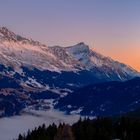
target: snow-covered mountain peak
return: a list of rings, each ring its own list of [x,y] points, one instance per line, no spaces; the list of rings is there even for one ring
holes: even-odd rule
[[[9,30],[8,28],[4,27],[0,27],[0,35],[5,39],[16,41],[17,39],[17,35]]]
[[[95,70],[100,71],[104,76],[105,74],[108,78],[112,78],[112,75],[117,77],[122,80],[125,80],[126,77],[130,75],[133,77],[138,76],[140,75],[137,71],[130,67],[117,61],[115,61],[109,57],[107,57],[98,53],[92,49],[87,45],[83,43],[80,43],[73,46],[67,47],[66,49],[74,58],[82,63],[88,71],[89,70],[93,71]]]
[[[24,44],[30,44],[36,46],[47,46],[37,41],[34,41],[34,40],[30,38],[31,39],[23,37],[11,31],[6,27],[0,27],[0,41],[5,41],[16,42]]]
[[[76,55],[77,54],[85,53],[83,54],[88,53],[89,53],[89,49],[90,51],[89,46],[82,42],[79,43],[73,46],[67,47],[67,51],[71,53]]]

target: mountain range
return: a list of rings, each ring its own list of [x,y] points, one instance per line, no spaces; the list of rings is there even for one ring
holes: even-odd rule
[[[82,42],[75,45],[66,47],[56,46],[51,46],[45,45],[39,42],[32,39],[26,38],[16,34],[5,27],[0,27],[0,91],[0,116],[8,116],[16,114],[19,114],[21,110],[30,105],[37,104],[39,99],[58,99],[66,96],[85,86],[106,82],[113,81],[117,81],[124,82],[140,76],[140,73],[135,70],[129,66],[114,60],[109,57],[106,57],[98,53],[91,48],[89,46]]]

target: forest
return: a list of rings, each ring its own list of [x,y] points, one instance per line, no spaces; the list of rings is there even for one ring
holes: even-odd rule
[[[18,139],[15,140],[140,140],[140,120],[139,118],[127,117],[121,117],[117,118],[101,118],[91,119],[87,118],[83,119],[80,118],[78,122],[77,122],[72,125],[64,124],[66,123],[61,124],[61,123],[58,125],[52,124],[47,127],[46,127],[44,123],[43,125],[38,127],[31,131],[29,130],[27,134],[19,134]]]

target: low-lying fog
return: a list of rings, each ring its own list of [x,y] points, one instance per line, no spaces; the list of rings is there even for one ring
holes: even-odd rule
[[[17,138],[20,132],[22,134],[27,132],[29,128],[30,129],[33,129],[38,126],[43,124],[44,122],[47,125],[52,124],[53,122],[57,124],[61,122],[63,122],[71,124],[75,122],[79,119],[79,115],[66,115],[63,113],[55,110],[41,111],[35,111],[31,110],[25,113],[20,116],[16,116],[8,118],[1,118],[0,121],[0,140],[12,140]]]

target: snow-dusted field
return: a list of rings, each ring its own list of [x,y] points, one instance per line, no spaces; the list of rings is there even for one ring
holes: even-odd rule
[[[33,129],[38,126],[43,124],[44,122],[47,126],[48,125],[54,122],[54,123],[59,124],[57,123],[63,122],[71,124],[75,122],[79,119],[79,115],[66,115],[61,112],[55,110],[41,111],[36,111],[30,110],[29,112],[24,114],[20,116],[16,116],[8,118],[1,118],[0,121],[0,140],[12,140],[18,137],[19,133],[25,133],[29,130],[27,129]]]

